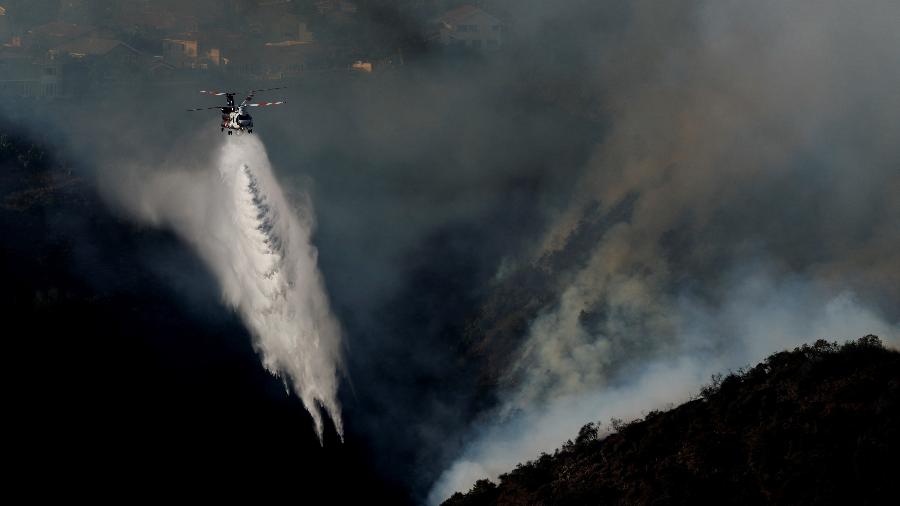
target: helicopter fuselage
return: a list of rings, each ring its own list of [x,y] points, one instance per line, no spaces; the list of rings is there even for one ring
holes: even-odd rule
[[[223,131],[227,129],[235,131],[245,131],[252,132],[253,126],[252,116],[248,113],[246,111],[244,107],[238,107],[234,108],[223,108],[222,121],[221,127]]]
[[[226,100],[226,104],[221,106],[205,107],[190,109],[187,111],[204,111],[208,110],[219,109],[221,113],[221,131],[229,134],[245,132],[252,133],[254,126],[253,119],[248,110],[253,107],[265,107],[285,104],[285,101],[266,102],[254,103],[251,102],[256,93],[262,91],[268,91],[283,88],[271,88],[259,90],[250,90],[244,100],[237,105],[235,98],[236,92],[230,92],[203,90],[200,92],[207,95],[220,96],[225,96]]]

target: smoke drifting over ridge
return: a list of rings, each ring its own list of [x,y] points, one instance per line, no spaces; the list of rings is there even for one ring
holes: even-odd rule
[[[579,194],[548,232],[534,262],[572,247],[581,226],[633,197],[631,211],[579,254],[587,260],[552,271],[554,301],[534,316],[525,339],[505,373],[500,406],[473,430],[468,446],[433,488],[429,501],[437,502],[483,477],[493,477],[560,445],[588,421],[612,417],[633,418],[695,394],[712,373],[749,365],[775,351],[820,338],[844,340],[875,332],[892,345],[900,345],[900,269],[894,252],[900,247],[900,150],[897,143],[900,112],[900,38],[891,20],[900,19],[900,7],[887,1],[851,5],[839,2],[701,2],[672,6],[636,1],[620,39],[598,51],[609,65],[605,102],[614,119],[611,134],[600,146],[578,186]]]
[[[839,339],[873,333],[896,342],[900,305],[900,269],[892,252],[900,248],[900,150],[896,143],[900,113],[897,7],[889,2],[704,2],[487,0],[481,5],[511,22],[508,37],[496,58],[447,54],[434,47],[404,53],[408,64],[368,75],[308,72],[268,99],[288,99],[289,106],[259,113],[257,133],[267,142],[219,135],[216,115],[188,115],[183,109],[217,102],[200,101],[197,90],[268,87],[206,72],[178,85],[137,87],[47,106],[43,120],[29,110],[18,116],[35,131],[49,130],[111,200],[143,223],[175,230],[213,270],[227,304],[240,313],[267,368],[290,383],[323,431],[320,405],[340,428],[373,446],[378,468],[422,499],[443,470],[432,500],[557,446],[589,420],[632,417],[694,394],[711,373],[746,365],[775,350],[821,337]],[[530,303],[500,366],[465,347],[490,335],[467,335],[468,324],[494,293],[515,294]],[[339,387],[342,341],[347,343],[346,367],[360,395]],[[543,274],[546,286],[512,285],[526,267]],[[382,15],[380,28],[391,36],[425,27],[393,26]],[[329,313],[320,267],[344,333]],[[376,3],[389,13],[391,1],[360,2],[359,19]],[[500,387],[479,382],[478,373],[500,378]],[[312,242],[312,205],[314,195],[319,222]],[[501,327],[510,312],[497,312],[489,323]],[[162,259],[176,277],[187,267]],[[411,12],[396,1],[399,19]]]
[[[295,209],[289,204],[272,172],[264,146],[256,137],[238,136],[219,143],[217,156],[207,168],[159,171],[129,170],[130,179],[111,194],[137,218],[157,226],[170,227],[196,250],[216,276],[221,286],[224,302],[238,311],[250,331],[267,370],[279,377],[296,392],[313,419],[315,429],[321,441],[324,428],[321,409],[330,417],[339,435],[343,435],[341,412],[337,399],[338,371],[341,361],[341,328],[332,313],[317,264],[317,251],[309,240],[314,221],[311,201],[307,199]]]

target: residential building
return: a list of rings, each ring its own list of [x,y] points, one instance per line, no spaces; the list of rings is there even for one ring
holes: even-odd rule
[[[59,62],[45,58],[35,60],[29,55],[25,54],[18,48],[5,48],[0,54],[0,97],[7,98],[18,98],[51,99],[59,97],[62,92],[60,81],[62,71]]]
[[[77,95],[91,92],[95,89],[102,89],[134,83],[142,79],[146,72],[151,58],[119,40],[87,36],[65,43],[49,51],[50,57],[61,65],[65,79],[61,83],[64,88],[62,92],[68,95]]]
[[[197,65],[199,57],[199,42],[196,37],[192,37],[176,36],[177,37],[166,38],[162,40],[163,58],[166,62],[177,68],[192,68]]]
[[[225,64],[221,46],[210,41],[209,37],[202,37],[198,34],[187,33],[170,36],[162,40],[163,58],[165,62],[177,68],[188,69],[206,69],[218,67]]]
[[[8,18],[6,15],[6,8],[0,4],[0,42],[6,42],[11,36],[10,28]]]

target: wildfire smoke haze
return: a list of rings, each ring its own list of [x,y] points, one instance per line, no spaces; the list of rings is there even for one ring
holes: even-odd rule
[[[23,412],[51,422],[82,412],[85,436],[59,436],[117,449],[120,441],[152,441],[172,462],[193,454],[198,463],[261,472],[245,483],[291,483],[325,502],[436,503],[561,446],[589,422],[636,418],[694,397],[711,376],[752,365],[770,354],[820,339],[841,341],[875,333],[890,348],[900,337],[900,92],[900,8],[895,1],[818,1],[484,0],[104,1],[8,0],[0,27],[0,218],[3,300],[15,332],[10,362],[22,365],[7,384],[23,387]],[[221,132],[223,98],[199,90],[258,91],[253,100],[285,102],[253,109],[253,135]],[[22,356],[46,359],[44,380]],[[145,452],[132,450],[111,462],[142,462]],[[62,408],[36,409],[50,391]],[[69,328],[95,339],[69,340]],[[69,377],[79,388],[58,389]]]

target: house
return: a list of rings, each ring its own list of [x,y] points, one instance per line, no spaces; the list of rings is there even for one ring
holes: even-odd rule
[[[374,69],[373,63],[371,62],[361,60],[357,60],[350,65],[350,70],[356,72],[372,73]]]
[[[194,37],[175,36],[175,37],[166,38],[162,40],[163,60],[176,68],[192,68],[197,65],[199,57],[199,41]]]
[[[221,46],[211,42],[209,38],[188,33],[170,36],[162,40],[163,58],[167,63],[177,68],[204,69],[217,67],[224,65],[224,61]]]
[[[148,62],[145,71],[149,81],[156,85],[180,85],[190,81],[192,78],[189,74],[164,61],[161,56],[154,56]]]
[[[0,4],[0,42],[6,42],[11,35],[9,23],[8,19],[6,15],[6,8]]]
[[[154,56],[147,67],[147,72],[150,77],[157,81],[170,80],[173,76],[177,75],[177,68],[174,66],[164,61],[162,57],[158,56]]]
[[[478,50],[495,50],[502,46],[507,29],[507,23],[477,7],[470,5],[464,5],[446,12],[433,20],[437,30],[436,35],[441,44],[451,47],[463,47]]]
[[[60,85],[61,67],[59,62],[44,58],[36,60],[29,55],[22,53],[19,48],[5,48],[0,54],[0,97],[7,98],[18,98],[51,99],[59,97],[63,93]]]
[[[55,55],[68,56],[75,59],[96,58],[110,64],[121,65],[130,65],[139,62],[143,55],[138,51],[121,41],[114,39],[100,38],[92,36],[87,36],[76,39],[63,44],[51,50]]]
[[[82,94],[96,88],[105,88],[130,84],[139,81],[143,76],[150,61],[149,57],[119,40],[87,36],[70,41],[54,48],[48,52],[52,60],[60,62],[65,79],[61,83],[64,89],[63,93],[70,95]]]

